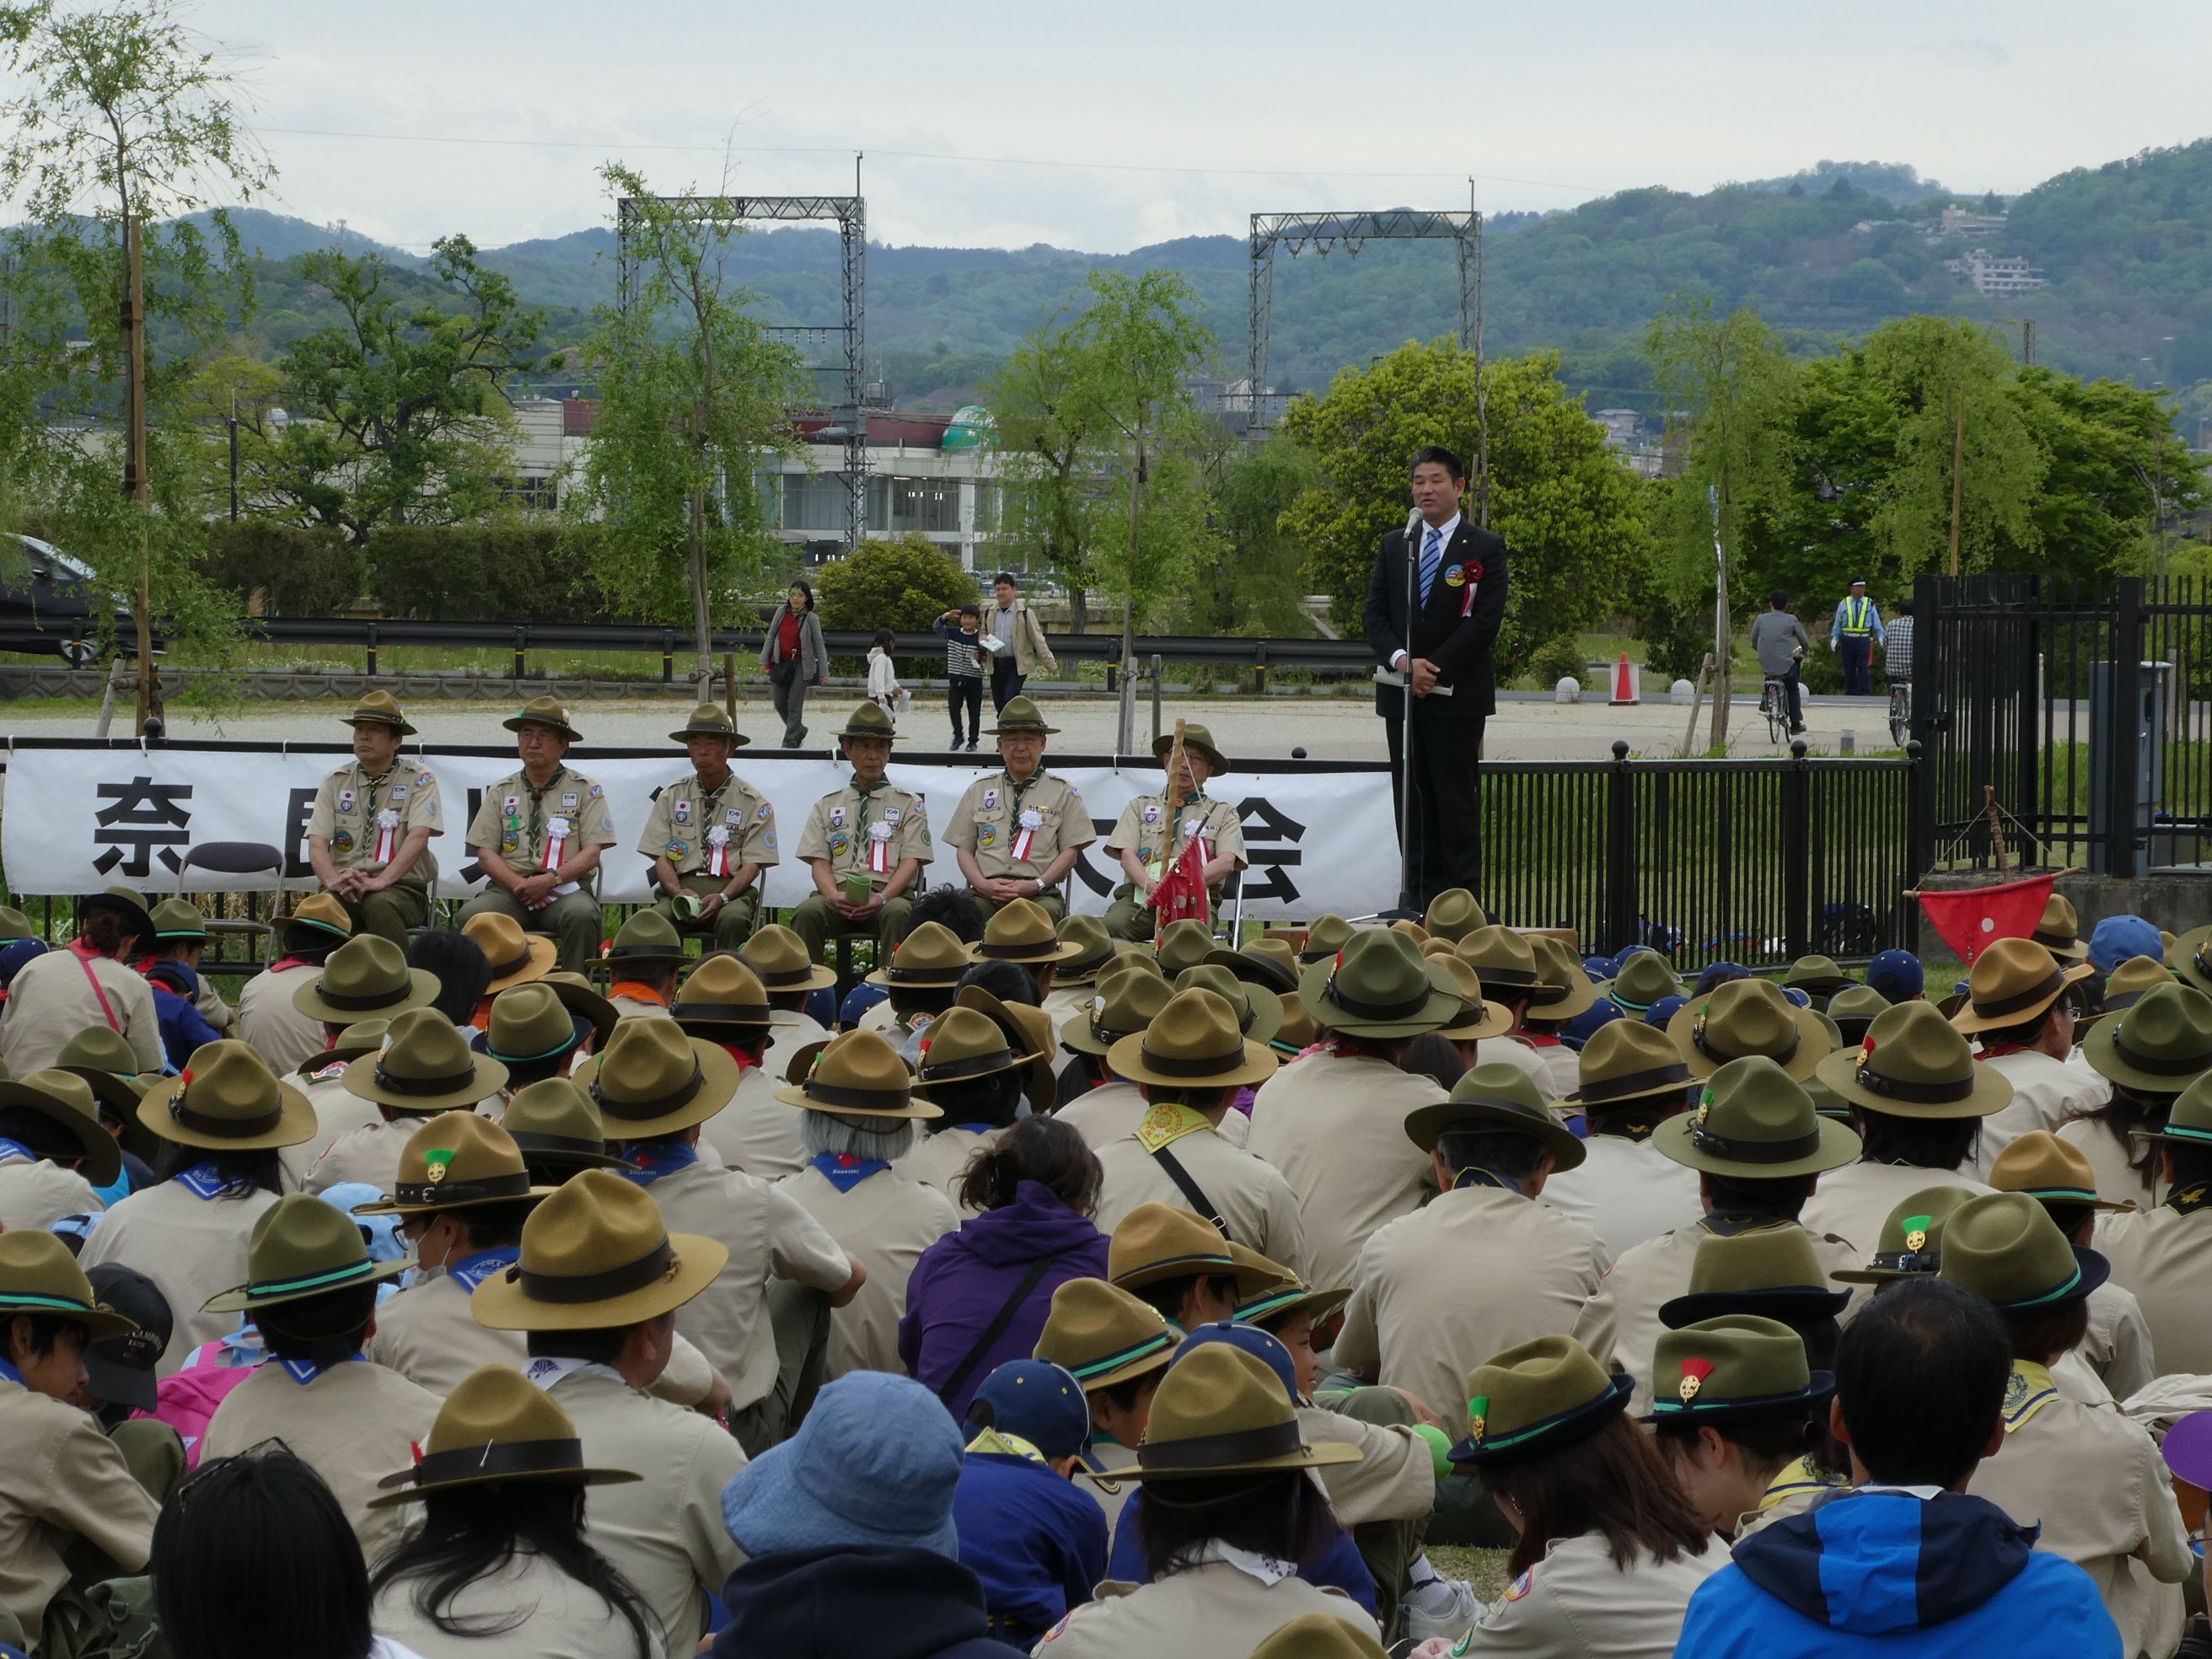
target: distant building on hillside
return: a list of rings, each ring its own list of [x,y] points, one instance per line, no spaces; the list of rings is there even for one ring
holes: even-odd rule
[[[1990,214],[1954,204],[1942,209],[1940,223],[1940,234],[1976,236],[1994,234],[2004,229],[2008,218],[2004,213]]]
[[[1617,408],[1595,410],[1590,417],[1605,428],[1608,447],[1619,451],[1627,450],[1637,440],[1639,418],[1634,410]]]
[[[1984,247],[1971,251],[1962,258],[1946,262],[1946,268],[1977,289],[1984,297],[2011,296],[2034,291],[2047,284],[2041,269],[2033,266],[2025,257],[1993,255]]]

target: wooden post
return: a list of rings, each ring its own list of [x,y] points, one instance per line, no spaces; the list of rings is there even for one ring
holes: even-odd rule
[[[1693,694],[1693,700],[1680,752],[1680,758],[1688,758],[1692,751],[1696,726],[1706,682],[1714,671],[1714,657],[1709,653],[1704,659]]]
[[[737,682],[736,655],[735,652],[726,652],[723,656],[723,674],[725,684],[725,703],[726,712],[733,727],[737,725],[736,685]]]

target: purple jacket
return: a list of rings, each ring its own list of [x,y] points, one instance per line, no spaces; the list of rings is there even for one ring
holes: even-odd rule
[[[1040,1183],[1023,1182],[1014,1204],[974,1217],[924,1251],[908,1279],[907,1307],[897,1333],[900,1356],[910,1376],[939,1393],[1036,1260],[1049,1257],[1053,1263],[997,1340],[968,1371],[960,1389],[945,1403],[960,1421],[977,1386],[999,1364],[1031,1357],[1057,1286],[1071,1279],[1108,1275],[1108,1238]]]

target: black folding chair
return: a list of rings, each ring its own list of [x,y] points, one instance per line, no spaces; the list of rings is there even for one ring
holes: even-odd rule
[[[198,870],[225,877],[265,876],[281,879],[283,865],[283,851],[272,844],[247,842],[215,842],[189,847],[179,867],[175,893],[182,896],[192,871]],[[266,939],[274,933],[273,924],[256,915],[257,893],[246,890],[247,916],[242,919],[211,918],[204,923],[211,941],[226,936]],[[241,890],[217,883],[202,885],[200,890],[231,892]],[[246,967],[265,958],[265,953],[250,948]],[[210,952],[220,958],[220,950]]]

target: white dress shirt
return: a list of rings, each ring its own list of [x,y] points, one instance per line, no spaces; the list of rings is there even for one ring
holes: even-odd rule
[[[1439,564],[1438,578],[1442,577],[1442,556],[1448,553],[1463,517],[1456,510],[1449,520],[1436,528],[1438,532]],[[1413,560],[1417,582],[1422,550],[1427,545],[1430,528],[1425,520],[1421,532],[1413,544],[1410,556]],[[1401,649],[1392,653],[1390,666],[1393,671],[1403,670],[1406,653]],[[1426,595],[1416,592],[1416,606],[1425,602]]]

